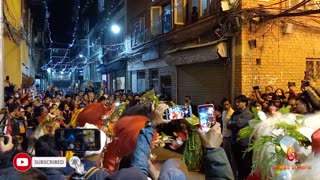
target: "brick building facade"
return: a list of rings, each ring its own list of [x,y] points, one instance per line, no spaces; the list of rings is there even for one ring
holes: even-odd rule
[[[244,94],[249,95],[252,90],[252,86],[259,85],[264,88],[267,85],[271,85],[275,88],[281,88],[287,91],[287,82],[296,82],[297,86],[296,90],[299,90],[301,80],[305,79],[312,79],[314,83],[320,85],[317,81],[319,79],[320,67],[320,38],[320,34],[313,30],[320,25],[311,20],[317,19],[320,15],[312,15],[315,17],[307,16],[300,16],[296,17],[292,16],[278,18],[268,21],[259,27],[256,32],[252,32],[252,25],[250,30],[250,24],[244,24],[240,35],[235,38],[236,45],[235,50],[235,94]],[[252,1],[243,4],[243,8],[253,7],[257,7],[263,2]],[[298,9],[301,11],[317,8],[315,4],[307,4]],[[273,9],[283,7],[290,8],[287,1],[280,4]],[[255,40],[257,46],[249,47],[249,40]],[[297,22],[302,22],[313,28],[304,27]],[[267,2],[271,4],[277,1]],[[280,9],[279,11],[272,13],[280,13]],[[307,74],[305,77],[305,70]]]
[[[115,6],[111,6],[110,23],[118,22],[123,28],[117,41],[110,41],[117,36],[105,32],[103,44],[120,44],[124,45],[115,51],[104,48],[103,52],[104,70],[102,74],[106,76],[111,91],[119,89],[114,83],[119,78],[123,79],[125,85],[124,89],[140,93],[153,86],[157,92],[168,95],[177,103],[183,103],[185,94],[193,97],[196,104],[214,100],[217,104],[224,96],[232,99],[236,96],[242,94],[249,95],[252,90],[252,86],[259,85],[263,89],[267,85],[287,90],[287,81],[296,82],[298,91],[301,79],[309,78],[314,79],[320,79],[320,35],[316,32],[319,26],[317,21],[312,21],[312,17],[302,14],[313,11],[315,4],[311,7],[310,3],[291,11],[285,12],[297,4],[290,0],[281,3],[277,0],[263,1],[249,0],[240,4],[236,1],[221,1],[222,9],[219,5],[220,1],[200,0],[163,0],[147,1],[115,0]],[[194,13],[192,11],[193,6],[197,6],[199,10],[196,20],[192,19]],[[105,24],[102,20],[100,24]]]

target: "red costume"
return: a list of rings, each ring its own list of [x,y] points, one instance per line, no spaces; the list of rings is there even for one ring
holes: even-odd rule
[[[145,127],[146,122],[149,118],[145,116],[126,116],[121,118],[115,123],[114,128],[114,134],[113,141],[108,144],[107,150],[104,155],[104,166],[109,173],[113,173],[116,169],[116,165],[118,160],[127,155],[132,154],[136,146],[136,142],[141,129]],[[100,103],[94,103],[89,105],[81,112],[79,114],[77,118],[77,122],[79,126],[83,126],[88,123],[96,125],[99,129],[104,130],[104,125],[107,126],[107,125],[103,123],[102,117],[105,115],[110,118],[115,108],[111,107],[107,107]],[[155,140],[157,133],[154,133],[154,137],[153,140]]]
[[[113,107],[106,107],[104,104],[100,103],[91,103],[93,104],[89,104],[82,112],[80,112],[77,118],[77,122],[80,127],[84,126],[86,122],[87,123],[93,124],[95,125],[101,130],[103,130],[103,121],[102,117],[105,115],[109,116],[110,117],[113,111]]]
[[[118,159],[120,159],[125,156],[129,155],[133,153],[136,146],[136,142],[139,135],[141,129],[145,127],[146,121],[148,121],[148,117],[144,116],[127,116],[120,118],[116,123],[114,127],[114,134],[115,134],[114,138],[112,142],[108,144],[107,150],[104,157],[104,166],[109,173],[111,173],[115,171],[116,164]],[[156,139],[156,135],[157,133],[155,131],[153,139],[154,140]]]

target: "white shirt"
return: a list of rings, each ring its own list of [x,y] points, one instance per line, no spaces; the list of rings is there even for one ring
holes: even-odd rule
[[[223,137],[231,137],[232,133],[232,131],[227,128],[227,125],[234,111],[231,107],[228,111],[224,110],[226,111],[223,111],[222,116],[223,128],[223,132],[222,130]]]

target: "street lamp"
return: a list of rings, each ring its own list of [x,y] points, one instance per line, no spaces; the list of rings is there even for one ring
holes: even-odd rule
[[[118,34],[120,31],[120,27],[117,25],[115,24],[111,26],[111,30],[113,33]]]
[[[85,57],[81,54],[78,56],[81,58]]]

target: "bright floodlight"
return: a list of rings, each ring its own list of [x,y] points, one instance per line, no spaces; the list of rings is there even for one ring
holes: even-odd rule
[[[81,58],[85,57],[81,54],[78,56]]]
[[[47,68],[47,72],[50,73],[51,72],[51,68]]]
[[[111,29],[113,33],[118,34],[120,31],[120,27],[117,25],[112,25]]]

